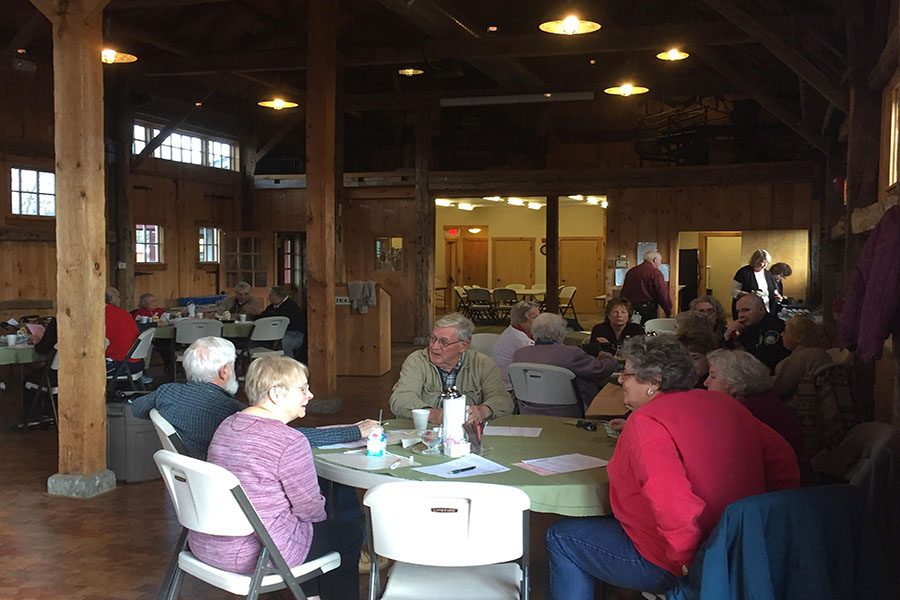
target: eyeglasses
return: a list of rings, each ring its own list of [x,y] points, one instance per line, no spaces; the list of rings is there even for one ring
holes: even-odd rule
[[[429,341],[429,345],[437,344],[440,348],[445,348],[452,345],[463,342],[464,340],[451,341],[444,338],[438,338],[434,335],[430,335],[428,339]]]

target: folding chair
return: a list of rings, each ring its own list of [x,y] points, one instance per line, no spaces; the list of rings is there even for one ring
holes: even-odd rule
[[[274,316],[257,319],[254,323],[254,327],[248,342],[247,347],[244,351],[244,356],[248,357],[251,361],[257,358],[273,355],[281,356],[285,353],[280,349],[274,349],[260,346],[254,347],[252,346],[254,342],[279,342],[283,339],[288,327],[290,323],[290,318],[283,316]]]
[[[644,328],[646,333],[654,335],[663,334],[676,334],[676,320],[673,318],[658,318],[654,319],[650,319],[644,323]]]
[[[508,370],[518,405],[520,414],[547,415],[569,417],[584,417],[584,408],[576,387],[574,373],[568,369],[551,365],[521,362],[509,364]]]
[[[478,322],[491,322],[496,319],[496,315],[491,297],[491,292],[484,288],[473,288],[468,289],[469,311],[469,317]]]
[[[179,346],[184,347],[188,346],[198,339],[205,337],[221,337],[223,325],[220,321],[212,319],[186,319],[175,323],[175,342],[172,346],[173,356],[172,367],[172,373],[173,381],[177,381],[177,363],[183,362],[183,350],[178,350]]]
[[[527,287],[523,284],[508,284],[504,287],[511,289],[519,293],[523,292],[526,288]]]
[[[469,302],[466,289],[462,286],[455,286],[453,287],[457,300],[457,310],[465,316],[469,316]]]
[[[222,467],[165,450],[159,450],[153,456],[162,475],[181,525],[191,531],[220,536],[245,536],[253,534],[259,538],[262,547],[253,575],[246,575],[229,572],[209,565],[193,555],[187,547],[186,541],[180,542],[176,550],[178,566],[165,594],[166,600],[176,600],[185,572],[213,586],[233,594],[256,600],[260,594],[288,587],[296,600],[307,600],[300,584],[340,566],[340,553],[334,552],[292,568],[288,566],[243,490],[237,477]]]
[[[518,296],[515,290],[508,287],[503,288],[498,288],[493,290],[492,295],[495,312],[498,318],[508,318],[510,310],[518,302]]]
[[[529,593],[529,496],[517,488],[485,483],[400,481],[376,485],[365,494],[370,543],[374,553],[395,560],[382,596],[375,560],[370,575],[369,600],[427,599],[432,600],[496,600],[505,598],[527,600]]]
[[[136,372],[131,372],[129,364],[133,361],[140,360],[144,361],[144,369],[148,366],[149,359],[152,349],[152,341],[156,329],[150,328],[139,334],[128,353],[113,373],[107,375],[107,380],[108,388],[111,384],[111,389],[115,389],[118,383],[125,381],[129,382],[130,387],[133,392],[142,391],[147,391],[142,379],[143,375],[143,369]]]
[[[495,345],[500,336],[499,334],[487,333],[477,333],[472,336],[470,347],[488,356],[491,356]]]
[[[577,289],[575,286],[562,286],[559,291],[559,307],[560,315],[565,318],[568,311],[572,311],[572,319],[577,320],[577,316],[573,302]]]
[[[49,403],[53,416],[53,422],[58,425],[58,416],[57,405],[59,356],[56,345],[48,359],[38,382],[26,381],[24,389],[34,391],[34,397],[27,413],[23,418],[20,431],[25,432],[36,417],[40,417],[45,403]]]

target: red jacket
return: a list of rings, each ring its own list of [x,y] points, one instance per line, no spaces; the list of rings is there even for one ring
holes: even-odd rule
[[[106,337],[109,341],[109,345],[106,350],[106,358],[122,362],[139,334],[137,326],[132,316],[123,309],[107,303],[106,308]]]
[[[717,523],[726,506],[741,498],[767,492],[798,487],[800,482],[797,459],[793,450],[783,437],[758,420],[738,401],[724,394],[697,389],[660,395],[637,410],[628,418],[608,467],[611,506],[616,517],[642,557],[678,576],[689,566],[699,547]]]

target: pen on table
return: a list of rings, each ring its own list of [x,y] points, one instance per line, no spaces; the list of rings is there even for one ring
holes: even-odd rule
[[[457,474],[476,469],[476,466],[469,466],[463,468],[451,470],[450,473],[453,474]]]

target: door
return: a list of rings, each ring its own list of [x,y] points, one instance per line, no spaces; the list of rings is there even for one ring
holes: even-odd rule
[[[741,232],[701,232],[698,237],[698,243],[701,254],[701,290],[714,296],[728,311],[731,304],[731,283],[735,273],[746,261],[741,255]]]
[[[274,279],[272,271],[272,257],[275,251],[275,244],[271,234],[263,234],[259,232],[222,232],[223,247],[219,281],[224,287],[226,292],[230,293],[238,282],[244,281],[250,284],[252,288],[252,295],[261,299],[265,300]]]
[[[535,261],[534,254],[534,238],[492,238],[492,268],[493,274],[492,287],[503,287],[508,284],[515,283],[523,284],[526,288],[530,288],[534,282]]]
[[[462,277],[462,281],[461,285],[488,287],[488,239],[484,238],[462,238],[462,258],[461,263]]]
[[[289,291],[289,295],[302,307],[306,307],[306,259],[305,232],[292,233],[280,232],[276,234],[276,257],[275,280],[278,285],[286,287]]]
[[[559,239],[559,277],[561,286],[574,286],[578,289],[573,301],[577,314],[584,314],[597,313],[598,309],[594,297],[601,294],[604,265],[604,252],[605,246],[603,238],[589,238],[574,237]]]
[[[679,249],[678,278],[679,287],[683,286],[678,295],[678,308],[679,312],[688,310],[691,301],[701,295],[698,293],[700,273],[699,264],[699,249]]]

